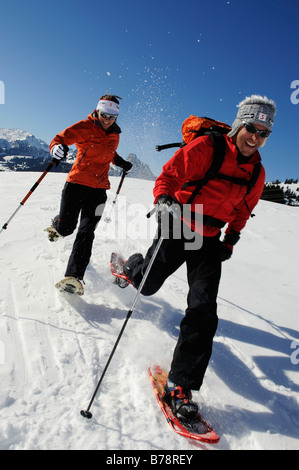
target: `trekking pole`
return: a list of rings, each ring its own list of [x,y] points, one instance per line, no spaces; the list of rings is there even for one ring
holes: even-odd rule
[[[0,231],[1,234],[2,232],[2,231],[7,229],[7,227],[10,222],[25,203],[40,183],[46,175],[52,168],[55,163],[55,160],[52,160],[40,177],[32,187],[25,197],[24,198],[20,203],[20,204],[10,217],[6,223],[3,226]]]
[[[129,311],[128,310],[127,316],[117,339],[114,346],[106,365],[103,371],[97,386],[89,404],[87,410],[81,410],[81,415],[88,419],[92,419],[92,414],[90,411],[93,402],[97,394],[102,382],[116,349],[128,322],[132,314],[138,299],[146,281],[154,261],[160,248],[164,238],[161,236],[159,239],[153,254],[148,265],[145,273],[134,300]]]
[[[111,217],[110,217],[117,200],[117,198],[119,194],[123,184],[125,178],[127,174],[128,173],[124,170],[123,170],[121,179],[119,185],[117,189],[115,198],[113,202],[113,204],[110,209],[109,216],[105,217],[105,219],[104,219],[106,223],[110,223],[111,221]]]

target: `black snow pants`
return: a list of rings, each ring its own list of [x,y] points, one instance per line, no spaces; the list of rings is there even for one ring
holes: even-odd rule
[[[95,230],[97,225],[101,218],[107,198],[106,190],[101,188],[97,189],[73,183],[67,182],[64,187],[62,194],[59,214],[53,219],[53,225],[61,236],[67,236],[73,233],[77,225],[80,213],[81,213],[80,221],[78,229],[66,270],[65,276],[72,276],[82,280],[91,257]]]
[[[218,322],[216,301],[221,274],[221,262],[220,257],[221,243],[218,236],[214,237],[203,237],[202,247],[196,250],[188,250],[184,239],[176,240],[164,240],[151,269],[142,291],[143,295],[149,296],[157,292],[167,278],[173,273],[185,262],[187,267],[187,276],[189,287],[189,291],[187,299],[187,308],[180,326],[180,334],[174,352],[169,377],[174,383],[192,390],[199,390],[202,384],[205,372],[212,353],[213,338],[216,332]],[[158,241],[156,239],[144,258],[140,254],[132,255],[127,262],[132,282],[137,289]]]

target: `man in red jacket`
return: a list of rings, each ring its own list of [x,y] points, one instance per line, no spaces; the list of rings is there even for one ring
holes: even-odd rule
[[[110,187],[108,175],[111,162],[129,172],[132,166],[130,162],[124,160],[115,152],[118,146],[121,130],[116,123],[119,112],[119,98],[114,95],[104,95],[100,99],[96,110],[85,120],[80,121],[56,135],[50,145],[50,153],[57,162],[65,158],[71,145],[75,144],[77,149],[76,159],[67,177],[67,181],[63,189],[59,213],[53,220],[51,226],[46,229],[50,241],[57,241],[59,237],[65,237],[74,232],[80,215],[80,223],[65,274],[65,278],[55,286],[61,289],[81,295],[83,294],[82,280],[91,256],[95,229],[101,218],[107,198],[106,192]]]
[[[211,166],[214,150],[210,136],[200,136],[176,152],[172,158],[163,168],[162,174],[157,178],[154,189],[155,205],[160,231],[165,229],[164,213],[174,214],[174,227],[178,224],[175,215],[174,202],[184,209],[180,218],[184,229],[188,225],[195,234],[202,236],[201,245],[194,249],[184,235],[187,231],[183,230],[180,237],[171,236],[164,240],[151,269],[142,291],[142,295],[152,295],[161,287],[165,280],[186,262],[189,288],[186,312],[180,326],[180,333],[173,357],[168,380],[164,392],[164,399],[171,405],[173,413],[181,420],[191,419],[198,410],[197,406],[191,399],[191,390],[199,390],[212,352],[212,345],[218,322],[216,301],[221,273],[221,263],[231,257],[234,245],[239,241],[240,234],[263,191],[265,179],[265,172],[262,166],[255,184],[249,194],[243,180],[250,181],[256,164],[261,160],[258,148],[263,146],[271,133],[276,107],[273,101],[258,95],[253,95],[241,102],[231,131],[225,137],[225,154],[221,169],[222,176],[207,182],[195,196],[187,212],[185,208],[194,190],[194,185],[188,183],[202,180]],[[144,259],[141,254],[135,254],[130,257],[124,267],[124,272],[137,289],[157,243],[157,238]],[[224,239],[220,242],[221,228],[227,224]]]

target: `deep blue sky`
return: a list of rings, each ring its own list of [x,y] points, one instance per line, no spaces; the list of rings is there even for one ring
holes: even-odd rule
[[[299,0],[216,0],[212,1],[192,0],[116,0],[112,1],[92,0],[53,0],[49,2],[38,0],[0,0],[0,80],[5,84],[5,103],[0,105],[0,127],[26,130],[49,143],[56,133],[83,118],[94,110],[100,96],[106,92],[112,92],[123,98],[118,122],[122,129],[119,152],[125,159],[131,151],[150,165],[157,176],[165,162],[172,156],[173,151],[155,152],[155,145],[181,140],[180,130],[182,121],[191,114],[209,116],[232,123],[237,111],[236,105],[247,96],[255,93],[265,95],[276,101],[278,109],[272,136],[261,152],[269,181],[276,179],[299,178],[298,126],[299,122],[299,104],[291,103],[292,82],[299,79]]]

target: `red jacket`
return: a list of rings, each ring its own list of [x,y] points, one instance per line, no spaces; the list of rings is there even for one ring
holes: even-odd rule
[[[120,130],[119,126],[115,123],[105,132],[101,126],[95,112],[88,116],[88,119],[80,121],[61,132],[55,136],[50,145],[50,151],[54,145],[60,144],[64,144],[68,146],[75,144],[77,149],[77,157],[67,177],[67,181],[95,188],[102,188],[109,189],[110,185],[108,177],[108,173],[110,166],[117,154],[116,150],[118,146]]]
[[[257,181],[249,195],[245,196],[248,187],[239,185],[223,179],[210,180],[200,191],[195,198],[191,206],[191,211],[214,217],[228,224],[226,232],[228,233],[232,230],[239,232],[243,229],[253,209],[257,203],[263,191],[265,179],[265,171],[262,165],[261,170]],[[186,204],[194,189],[194,185],[181,189],[184,183],[202,179],[211,165],[214,151],[211,139],[207,136],[203,136],[196,139],[175,153],[171,160],[163,166],[162,174],[157,178],[154,190],[155,204],[160,195],[168,195],[176,199],[182,204]],[[261,160],[259,152],[255,152],[248,162],[242,164],[237,161],[238,151],[231,138],[225,136],[226,142],[226,152],[220,173],[234,177],[250,180],[255,163]],[[207,236],[214,236],[219,232],[219,228],[206,225],[202,226],[198,224],[192,225],[191,221],[184,218],[185,222],[197,232]]]

